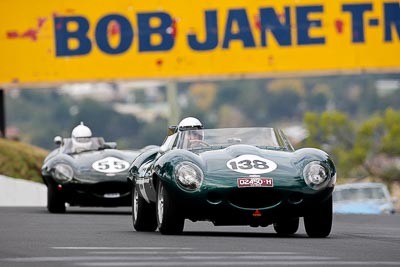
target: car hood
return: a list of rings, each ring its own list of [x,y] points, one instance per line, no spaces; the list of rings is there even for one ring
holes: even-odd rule
[[[134,152],[126,151],[121,151],[113,149],[105,149],[107,150],[94,151],[83,153],[78,154],[71,156],[75,159],[76,167],[76,178],[85,179],[90,179],[102,177],[104,178],[109,177],[116,177],[120,176],[126,178],[129,167],[131,163],[135,158],[139,154]]]
[[[74,175],[74,179],[81,182],[87,182],[89,183],[103,181],[126,181],[128,170],[131,163],[140,152],[111,149],[106,149],[104,150],[92,151],[84,152],[77,154],[68,155],[64,154],[58,156],[60,158],[54,157],[52,162],[49,162],[46,169],[48,170],[59,163],[69,164],[73,169]]]
[[[109,149],[104,149],[106,150],[90,151],[71,155],[71,156],[77,163],[84,164],[91,164],[96,161],[107,157],[115,157],[129,162],[129,163],[133,161],[135,157],[139,154],[138,152],[126,150],[126,151],[121,150]]]
[[[246,175],[246,173],[235,171],[229,168],[228,164],[231,160],[238,159],[240,160],[247,155],[257,157],[268,160],[276,164],[276,168],[269,169],[264,173],[259,175],[263,176],[272,174],[276,177],[281,176],[300,176],[300,172],[294,163],[295,159],[293,156],[294,152],[261,149],[257,147],[248,145],[234,145],[227,148],[203,152],[198,154],[201,160],[203,166],[203,170],[206,175],[214,175],[232,176],[236,177],[239,175]]]

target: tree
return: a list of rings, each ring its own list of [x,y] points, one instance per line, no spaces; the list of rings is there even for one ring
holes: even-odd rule
[[[203,111],[207,111],[212,105],[215,99],[216,93],[216,85],[212,83],[197,83],[190,85],[189,90],[189,91],[192,96],[193,96],[196,103],[199,108]]]
[[[305,95],[305,89],[303,84],[301,80],[297,79],[278,79],[270,82],[267,86],[268,101],[267,102],[268,110],[268,114],[272,117],[279,120],[286,119],[291,119],[296,118],[300,119],[303,113],[302,107],[304,106],[303,96]]]
[[[354,143],[354,127],[347,115],[341,112],[333,111],[335,112],[325,112],[321,114],[310,112],[305,113],[304,119],[304,123],[309,133],[309,137],[305,140],[304,145],[310,147],[314,147],[322,149],[329,153],[336,164],[339,166],[342,173],[347,174],[352,169],[352,164],[349,155]]]
[[[218,127],[243,127],[248,126],[248,121],[246,117],[238,110],[234,107],[228,105],[224,105],[220,108],[219,113],[219,118],[220,118]]]
[[[307,110],[317,112],[321,112],[325,111],[328,107],[327,106],[330,99],[332,99],[332,95],[331,90],[329,86],[325,84],[316,84],[312,89],[308,96],[305,100],[307,104]]]
[[[320,115],[310,112],[305,114],[304,121],[306,127],[309,133],[309,137],[305,140],[304,145],[323,149],[331,155],[341,173],[342,177],[351,177],[353,178],[367,176],[379,177],[387,181],[400,180],[400,112],[389,108],[382,114],[377,114],[365,121],[358,124],[349,120],[348,116],[340,112],[325,112]]]
[[[383,122],[386,132],[382,139],[382,152],[391,156],[400,156],[400,112],[397,112],[391,108],[390,108],[385,111],[383,118]]]

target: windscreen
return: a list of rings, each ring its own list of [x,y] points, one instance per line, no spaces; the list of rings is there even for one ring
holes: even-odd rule
[[[237,144],[253,145],[254,146],[281,149],[286,148],[278,142],[277,137],[273,128],[223,128],[221,129],[211,129],[191,130],[183,131],[181,134],[180,148],[189,149],[212,147],[226,147]]]
[[[64,138],[63,140],[63,144],[61,148],[62,152],[68,154],[74,154],[89,151],[99,150],[104,148],[104,139],[101,137],[92,137],[87,141],[86,141],[84,146],[79,146],[79,144],[78,143],[74,143],[71,138]]]

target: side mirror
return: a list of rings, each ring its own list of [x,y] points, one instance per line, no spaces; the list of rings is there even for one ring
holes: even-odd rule
[[[177,128],[177,125],[173,125],[168,127],[168,133],[167,131],[168,136],[169,136],[175,133]]]
[[[168,146],[162,145],[159,150],[159,153],[163,154],[169,150]]]
[[[117,143],[115,142],[105,142],[104,144],[104,148],[109,149],[116,149],[117,147]]]
[[[55,136],[53,141],[56,145],[60,146],[62,144],[63,140],[61,136]]]

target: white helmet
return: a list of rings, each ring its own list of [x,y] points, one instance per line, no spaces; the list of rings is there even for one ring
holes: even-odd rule
[[[92,134],[91,130],[81,122],[80,125],[76,126],[73,130],[71,136],[72,136],[72,140],[73,146],[76,152],[78,152],[90,149],[92,144],[91,140]]]
[[[81,122],[80,125],[76,126],[73,130],[71,136],[72,134],[72,138],[76,138],[74,139],[88,137],[90,138],[92,135],[92,133],[89,127],[85,126],[83,122]]]
[[[178,125],[178,129],[180,130],[197,129],[202,129],[203,127],[202,123],[196,118],[192,117],[188,117],[181,120],[181,121]]]

